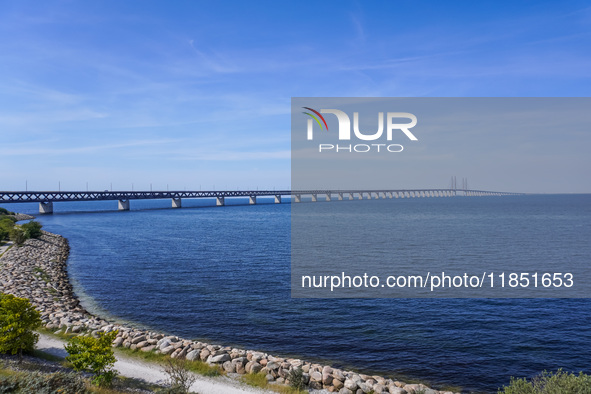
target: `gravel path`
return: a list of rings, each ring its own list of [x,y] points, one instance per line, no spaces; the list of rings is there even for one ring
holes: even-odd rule
[[[114,368],[122,375],[126,377],[140,379],[152,383],[163,384],[166,378],[166,376],[160,367],[155,364],[148,363],[132,358],[116,354],[117,361]],[[237,381],[228,377],[210,378],[197,375],[197,379],[191,388],[192,391],[202,394],[218,394],[271,393],[270,391],[258,389],[241,384]],[[67,354],[64,348],[65,341],[58,339],[41,333],[37,345],[37,349],[58,357],[65,358]]]

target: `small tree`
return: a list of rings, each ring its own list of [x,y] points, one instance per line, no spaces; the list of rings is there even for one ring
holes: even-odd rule
[[[81,336],[73,337],[64,347],[69,354],[66,358],[73,366],[74,370],[79,371],[89,371],[93,373],[92,382],[98,386],[109,386],[117,373],[113,368],[116,361],[112,347],[112,343],[117,334],[117,331],[112,331],[108,333],[99,332],[99,338],[95,338],[91,336]]]
[[[0,352],[14,354],[18,354],[21,359],[23,351],[32,351],[37,341],[39,336],[34,330],[41,325],[40,313],[35,309],[27,299],[13,296],[13,295],[0,293]]]
[[[16,245],[20,246],[25,242],[27,238],[24,231],[19,227],[15,226],[10,230],[9,234],[10,240],[12,240]]]
[[[175,359],[169,358],[164,365],[164,371],[168,376],[167,382],[175,393],[189,393],[190,388],[196,380],[196,376],[190,372],[187,366],[188,361],[184,359]]]
[[[25,236],[27,239],[32,238],[37,238],[41,236],[42,235],[42,231],[41,230],[42,226],[39,222],[35,221],[31,221],[22,225],[21,226],[21,227],[24,232]]]
[[[288,378],[290,386],[296,389],[297,390],[304,390],[306,385],[305,382],[302,368],[298,367],[296,368],[294,367],[289,371]]]

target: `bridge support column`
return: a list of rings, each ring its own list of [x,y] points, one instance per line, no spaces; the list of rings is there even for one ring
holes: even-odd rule
[[[326,199],[324,199],[328,202],[330,202],[332,199],[331,194],[329,193],[326,194]]]
[[[317,194],[312,194],[312,198],[311,201],[313,202],[317,202]]]
[[[392,192],[388,192],[388,198],[392,199],[393,197],[393,193]]]
[[[216,197],[216,206],[224,206],[225,204],[225,198],[222,196],[218,196],[220,197]]]
[[[274,198],[274,203],[279,204],[281,203],[281,195],[275,195]]]
[[[341,201],[343,200],[343,193],[338,193],[338,200]]]
[[[354,198],[354,194],[353,193],[349,193],[349,200],[353,200]]]
[[[301,203],[301,196],[300,194],[296,194],[295,197],[295,202],[297,203]]]
[[[49,214],[53,213],[53,202],[40,202],[39,205],[39,213],[42,214]]]
[[[256,196],[249,196],[249,204],[251,205],[255,205],[256,203]]]
[[[130,210],[130,204],[129,200],[118,200],[118,210]]]
[[[172,208],[181,208],[182,206],[181,198],[172,198]]]

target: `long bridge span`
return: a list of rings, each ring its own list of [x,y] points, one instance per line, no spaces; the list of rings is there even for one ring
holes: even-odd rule
[[[224,206],[226,198],[249,197],[249,204],[256,204],[257,197],[274,197],[274,203],[281,203],[283,196],[293,197],[293,202],[298,203],[303,202],[302,197],[309,197],[312,202],[323,201],[364,199],[397,198],[435,197],[473,196],[493,196],[518,195],[523,193],[504,192],[451,188],[453,189],[409,189],[343,190],[268,190],[194,191],[24,191],[0,192],[0,204],[35,202],[39,203],[39,213],[53,213],[53,202],[92,201],[118,201],[118,210],[130,210],[130,200],[165,199],[171,199],[173,208],[181,208],[183,199],[208,198],[215,198],[217,206]]]

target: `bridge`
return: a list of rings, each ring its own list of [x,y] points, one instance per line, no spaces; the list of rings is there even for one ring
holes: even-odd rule
[[[449,189],[413,189],[353,190],[281,190],[207,191],[54,191],[26,191],[0,192],[0,204],[13,203],[39,203],[39,212],[43,214],[53,213],[53,202],[92,201],[118,201],[118,210],[130,210],[130,200],[167,199],[172,200],[172,208],[181,208],[183,199],[208,198],[215,198],[217,206],[224,206],[226,198],[249,197],[249,204],[256,204],[257,197],[273,197],[275,203],[281,203],[284,196],[292,197],[295,203],[303,202],[302,197],[309,197],[312,202],[323,201],[365,199],[435,197],[472,196],[492,196],[519,195],[523,193],[502,192],[451,188]]]

